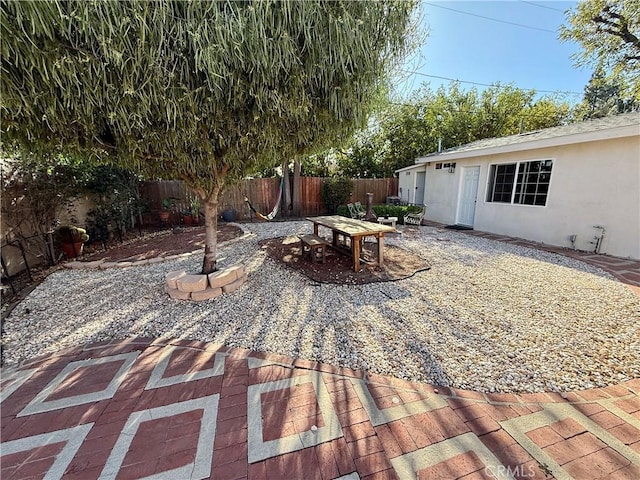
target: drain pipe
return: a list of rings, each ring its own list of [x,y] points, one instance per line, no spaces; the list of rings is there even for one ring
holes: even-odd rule
[[[598,254],[600,253],[601,245],[606,233],[606,230],[604,226],[596,225],[594,225],[593,228],[601,230],[600,234],[595,236],[594,237],[594,241],[590,242],[590,243],[595,245],[594,252],[594,253]]]

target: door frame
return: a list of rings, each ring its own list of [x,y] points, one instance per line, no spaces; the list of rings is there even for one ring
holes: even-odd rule
[[[466,165],[461,167],[461,172],[458,191],[458,196],[457,201],[456,210],[455,225],[461,225],[470,227],[474,228],[477,205],[479,187],[480,181],[481,167],[480,163],[476,165]],[[464,188],[464,180],[466,171],[467,171],[472,169],[477,169],[478,175],[476,185],[476,197],[474,207],[474,212],[472,222],[471,224],[465,224],[460,223],[460,216],[461,212],[462,200]]]

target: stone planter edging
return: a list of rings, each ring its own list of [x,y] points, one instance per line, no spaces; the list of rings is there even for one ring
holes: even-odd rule
[[[96,269],[105,270],[111,268],[123,268],[150,265],[172,260],[189,257],[193,255],[200,255],[204,253],[204,249],[199,249],[194,251],[162,257],[157,257],[149,259],[134,261],[108,262],[104,260],[99,260],[87,262],[74,260],[63,264],[62,267],[69,269]],[[245,239],[255,234],[241,224],[233,223],[228,224],[239,228],[244,232],[242,236],[217,244],[221,247],[229,245]]]
[[[216,298],[220,296],[224,293],[230,293],[234,291],[246,282],[247,276],[245,266],[241,264],[236,264],[207,275],[203,274],[188,274],[183,270],[179,270],[168,272],[165,277],[165,290],[172,299],[197,301],[208,300]]]

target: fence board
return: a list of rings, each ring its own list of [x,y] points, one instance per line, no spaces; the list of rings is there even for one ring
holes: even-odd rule
[[[238,185],[227,188],[220,199],[219,212],[229,209],[235,210],[239,219],[249,219],[252,213],[244,200],[245,194],[256,210],[266,215],[274,208],[280,184],[279,177],[242,180]],[[162,209],[162,199],[169,197],[175,197],[178,209],[188,208],[189,198],[193,195],[181,181],[148,181],[140,183],[140,195],[147,201],[151,211],[158,211]],[[353,179],[354,185],[354,191],[351,201],[366,204],[366,193],[373,193],[373,204],[385,203],[387,196],[397,195],[398,189],[398,178],[384,178],[382,179]],[[326,213],[326,209],[321,199],[321,190],[324,178],[320,177],[301,177],[300,187],[301,191],[301,216],[312,216]]]

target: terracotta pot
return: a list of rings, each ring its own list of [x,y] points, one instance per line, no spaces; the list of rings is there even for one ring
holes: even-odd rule
[[[61,248],[65,254],[69,259],[75,258],[82,253],[83,249],[83,242],[77,242],[72,244],[70,243],[62,243]]]
[[[192,225],[193,223],[193,217],[190,215],[184,215],[183,218],[183,223],[186,225]]]
[[[159,216],[160,220],[164,223],[167,223],[169,219],[170,212],[165,210],[159,212]]]

